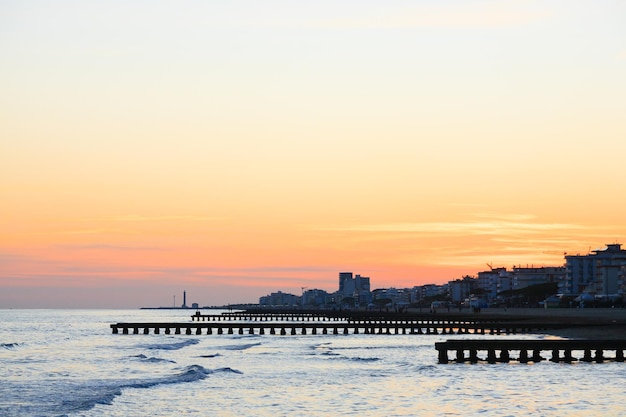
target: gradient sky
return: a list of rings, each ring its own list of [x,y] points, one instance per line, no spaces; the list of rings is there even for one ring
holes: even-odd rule
[[[300,294],[302,287],[337,290],[339,271],[352,271],[371,278],[373,288],[444,282],[496,266],[563,264],[563,253],[585,253],[609,243],[626,243],[626,2],[562,0],[302,1],[55,1],[7,0],[0,2],[0,308],[39,307],[142,307],[179,304],[186,289],[189,301],[205,305],[258,301],[258,297],[279,290]]]

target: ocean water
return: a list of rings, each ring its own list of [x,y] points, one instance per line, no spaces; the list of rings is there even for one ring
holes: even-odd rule
[[[191,311],[173,310],[0,310],[0,417],[66,416],[107,417],[196,415],[201,416],[411,416],[626,416],[626,363],[554,363],[547,361],[536,364],[438,364],[434,343],[453,337],[482,337],[474,335],[261,335],[113,335],[108,324],[120,322],[190,321]],[[550,337],[542,335],[526,335],[530,338]]]

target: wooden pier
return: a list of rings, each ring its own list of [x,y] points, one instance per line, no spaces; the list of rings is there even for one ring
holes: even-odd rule
[[[547,360],[558,362],[572,363],[577,361],[601,363],[607,361],[624,362],[624,351],[626,347],[626,340],[528,340],[494,339],[468,340],[458,339],[435,343],[435,347],[438,352],[438,360],[439,364],[456,363],[471,363],[486,362],[491,364],[498,363],[507,363],[511,361],[516,361],[520,363],[535,363]],[[450,360],[447,354],[452,351],[456,354],[455,359]],[[544,358],[541,352],[548,352],[549,358]],[[614,351],[614,355],[608,357],[606,353]]]

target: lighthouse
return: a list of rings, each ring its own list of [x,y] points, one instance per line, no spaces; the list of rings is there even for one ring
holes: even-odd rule
[[[183,294],[183,303],[181,307],[182,308],[188,308],[186,304],[186,291],[184,291]]]

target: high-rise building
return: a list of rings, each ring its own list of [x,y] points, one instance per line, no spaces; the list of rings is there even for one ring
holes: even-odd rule
[[[369,277],[363,277],[359,275],[354,276],[352,272],[339,272],[339,288],[338,292],[340,297],[345,298],[353,297],[356,306],[363,305],[367,305],[371,300],[371,294],[370,290],[371,286]]]
[[[624,266],[626,266],[626,250],[621,249],[621,244],[608,244],[606,248],[592,251],[586,255],[569,255],[565,256],[566,266],[566,272],[563,289],[565,293],[572,294],[579,294],[585,292],[593,295],[606,297],[609,296],[622,295],[625,281],[624,272]]]
[[[339,272],[339,292],[344,296],[351,296],[354,291],[353,280],[353,272]]]

